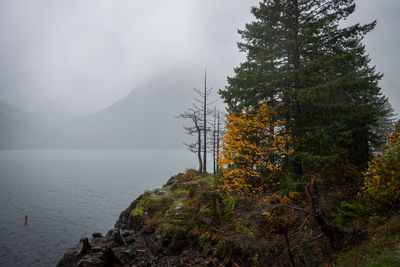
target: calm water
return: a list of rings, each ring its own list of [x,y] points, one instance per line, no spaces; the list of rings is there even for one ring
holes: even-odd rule
[[[88,236],[95,232],[105,233],[108,229],[112,228],[120,213],[124,209],[140,194],[145,190],[162,186],[170,176],[182,171],[187,167],[195,167],[196,159],[194,155],[184,150],[33,150],[29,151],[0,151],[0,266],[54,266],[67,249],[77,244],[82,236]],[[29,216],[28,225],[24,227],[23,222],[25,213]]]

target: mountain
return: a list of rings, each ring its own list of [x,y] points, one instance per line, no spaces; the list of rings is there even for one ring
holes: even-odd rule
[[[178,70],[174,69],[157,74],[150,79],[136,86],[129,95],[110,106],[96,113],[81,117],[72,121],[66,125],[66,132],[77,140],[78,147],[83,148],[157,148],[165,149],[170,148],[183,148],[183,142],[188,139],[184,132],[182,126],[185,122],[174,117],[183,112],[193,103],[193,88],[202,85],[202,73],[198,72],[196,76],[192,72],[185,70]]]
[[[74,142],[60,131],[43,123],[38,121],[27,113],[19,109],[0,98],[0,149],[35,149],[58,148],[70,148],[74,147]]]

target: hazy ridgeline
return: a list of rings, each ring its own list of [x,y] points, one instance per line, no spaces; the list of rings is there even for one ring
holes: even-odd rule
[[[167,71],[161,72],[134,87],[129,95],[106,108],[94,113],[63,122],[47,123],[3,101],[0,101],[0,149],[57,149],[62,148],[72,149],[93,148],[97,149],[108,148],[128,149],[133,148],[183,148],[182,142],[188,139],[182,128],[184,121],[174,118],[193,102],[193,88],[202,86],[202,69],[197,70],[180,68],[174,68]],[[216,92],[212,97],[217,98]]]

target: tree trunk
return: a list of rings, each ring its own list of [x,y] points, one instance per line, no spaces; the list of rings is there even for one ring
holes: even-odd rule
[[[216,147],[216,161],[218,164],[219,158],[219,153],[220,137],[220,113],[218,110],[217,119],[217,130]],[[216,171],[218,172],[219,170],[219,166],[217,163]]]
[[[286,245],[288,250],[288,254],[291,264],[292,267],[295,267],[295,264],[291,250],[290,242],[288,236],[286,232],[284,234]]]
[[[198,147],[197,152],[199,164],[199,168],[198,173],[202,173],[203,171],[203,164],[201,154],[201,130],[196,124],[197,129],[198,139]]]
[[[322,232],[329,240],[333,249],[337,250],[341,248],[341,244],[344,239],[347,233],[343,231],[338,228],[338,227],[334,225],[329,223],[326,219],[326,217],[322,209],[320,209],[318,201],[319,199],[317,188],[314,181],[311,186],[309,191],[311,199],[311,203],[314,217],[319,225]]]
[[[215,175],[216,171],[216,126],[217,128],[216,123],[216,108],[214,108],[214,113],[213,130],[213,172]]]
[[[204,109],[203,120],[203,131],[204,129],[203,136],[203,143],[204,141],[203,150],[203,171],[202,171],[204,174],[207,173],[207,158],[206,160],[207,154],[207,82],[206,84],[207,78],[207,73],[205,69],[204,91],[203,108]]]

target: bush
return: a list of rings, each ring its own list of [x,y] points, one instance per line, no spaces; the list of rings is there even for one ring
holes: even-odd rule
[[[369,163],[369,167],[367,171],[364,175],[365,176],[364,183],[364,187],[366,199],[373,201],[381,208],[400,207],[400,123],[397,123],[394,132],[389,137],[388,143],[384,146],[382,154],[377,156]]]
[[[334,215],[335,219],[336,222],[341,226],[346,228],[353,227],[366,217],[368,214],[368,210],[366,206],[364,201],[362,199],[358,199],[350,203],[346,202],[342,202],[339,207],[338,212],[338,213]]]
[[[172,198],[166,197],[158,198],[160,199],[151,198],[151,194],[147,194],[140,198],[137,202],[134,209],[132,210],[131,215],[133,217],[142,217],[146,211],[147,212],[153,214],[156,212],[164,212],[169,209],[174,200]]]
[[[287,132],[285,132],[285,120],[274,120],[276,112],[275,108],[271,107],[266,104],[262,104],[258,109],[245,109],[238,113],[228,113],[226,126],[227,130],[222,139],[222,146],[218,163],[221,168],[222,176],[221,174],[219,189],[224,192],[229,193],[235,192],[243,196],[252,196],[270,189],[276,189],[280,183],[279,175],[282,165],[281,159],[292,152],[287,146],[291,139]]]
[[[236,203],[235,199],[231,196],[223,200],[223,212],[224,212],[223,216],[226,218],[230,217],[233,210],[234,210]]]

